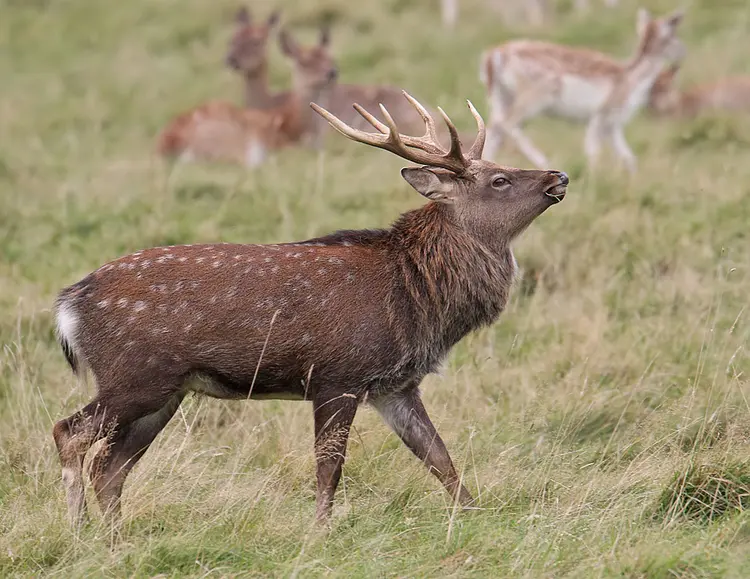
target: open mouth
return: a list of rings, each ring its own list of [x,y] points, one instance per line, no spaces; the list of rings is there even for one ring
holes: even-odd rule
[[[567,185],[559,184],[549,188],[545,190],[544,194],[554,200],[554,203],[559,203],[564,199],[567,189]]]

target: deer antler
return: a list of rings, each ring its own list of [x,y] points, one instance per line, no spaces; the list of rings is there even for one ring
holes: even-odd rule
[[[400,134],[393,118],[381,103],[380,108],[386,123],[381,122],[358,104],[353,105],[356,111],[380,133],[370,133],[352,128],[332,114],[315,103],[311,103],[312,109],[326,119],[330,125],[342,134],[352,140],[387,150],[409,161],[423,165],[444,168],[456,173],[463,173],[472,161],[480,159],[484,144],[486,131],[483,120],[471,103],[467,100],[469,108],[477,123],[478,129],[477,137],[468,154],[464,156],[456,127],[444,111],[438,108],[449,131],[451,142],[450,149],[446,151],[439,144],[435,122],[426,109],[409,94],[403,91],[404,96],[415,108],[425,123],[426,133],[421,137],[417,137]]]

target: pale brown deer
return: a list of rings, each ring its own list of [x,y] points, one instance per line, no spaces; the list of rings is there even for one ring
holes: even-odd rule
[[[265,108],[282,105],[292,98],[291,91],[272,92],[269,87],[268,72],[267,44],[269,37],[269,32],[278,19],[278,13],[274,13],[267,25],[259,26],[254,24],[248,11],[242,7],[236,17],[237,27],[227,49],[226,64],[242,76],[245,89],[245,106],[252,109]],[[401,97],[401,89],[387,85],[344,84],[337,82],[330,90],[326,107],[340,118],[355,128],[363,128],[367,126],[365,122],[351,106],[355,102],[369,110],[377,110],[380,104],[386,106],[401,128],[407,132],[421,130],[422,120],[411,106]]]
[[[676,85],[675,78],[682,62],[676,62],[659,76],[650,93],[648,106],[653,113],[663,116],[691,118],[703,114],[711,112],[742,113],[750,113],[750,76],[728,76],[712,82],[698,84],[682,90]]]
[[[231,38],[225,59],[226,65],[243,77],[245,93],[244,103],[247,108],[260,109],[276,107],[282,104],[290,98],[290,91],[274,92],[270,90],[268,78],[268,42],[270,34],[278,24],[280,17],[280,11],[272,12],[265,23],[259,24],[254,23],[251,13],[246,7],[240,7],[235,16],[235,30]]]
[[[485,157],[492,159],[501,145],[504,136],[508,136],[531,162],[540,168],[550,165],[546,157],[521,130],[522,122],[543,113],[588,123],[584,147],[590,165],[596,165],[603,143],[608,143],[628,170],[635,171],[636,160],[624,136],[623,128],[648,100],[650,91],[659,74],[673,61],[681,59],[684,53],[684,46],[677,36],[677,29],[684,16],[680,12],[655,20],[645,9],[640,9],[637,18],[638,47],[630,61],[620,62],[605,54],[581,48],[528,40],[513,41],[487,51],[481,57],[480,77],[486,88],[490,107],[490,122]]]
[[[56,423],[52,432],[59,452],[70,517],[77,524],[85,515],[83,460],[92,444],[105,437],[108,444],[93,458],[90,476],[102,511],[118,521],[124,480],[190,391],[224,399],[293,398],[312,401],[317,469],[317,520],[327,520],[341,473],[350,426],[358,407],[366,402],[375,407],[406,445],[441,481],[455,501],[465,505],[472,501],[420,399],[419,384],[466,334],[495,321],[506,305],[516,266],[510,243],[548,208],[563,199],[569,179],[564,173],[503,167],[480,159],[486,135],[483,120],[469,102],[479,130],[472,146],[464,151],[453,123],[441,110],[452,140],[447,150],[438,145],[435,122],[421,105],[406,94],[428,127],[423,137],[402,136],[384,108],[385,125],[357,106],[360,114],[378,130],[374,134],[354,129],[317,105],[312,105],[334,128],[352,140],[387,150],[420,166],[401,169],[402,177],[430,202],[399,217],[389,228],[341,232],[301,242],[269,245],[216,244],[161,247],[139,251],[106,264],[59,294],[55,306],[57,333],[68,361],[76,373],[88,368],[96,378],[97,394],[83,409]]]
[[[293,61],[293,90],[279,104],[267,108],[255,109],[242,108],[227,102],[210,102],[182,114],[172,121],[159,137],[158,150],[164,157],[188,161],[198,160],[227,161],[253,167],[263,163],[273,151],[292,145],[306,143],[317,145],[322,127],[321,123],[308,107],[310,101],[327,102],[338,73],[335,63],[328,51],[329,34],[327,29],[322,29],[318,45],[303,48],[286,30],[280,32],[280,42],[283,53]]]

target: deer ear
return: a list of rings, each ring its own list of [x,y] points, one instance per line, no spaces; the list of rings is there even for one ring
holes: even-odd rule
[[[242,26],[251,24],[251,17],[248,9],[244,5],[237,10],[235,17],[235,23]]]
[[[428,168],[422,167],[418,168],[409,167],[401,169],[401,175],[415,190],[428,199],[445,203],[452,203],[454,198],[455,184],[454,178],[450,174],[438,173]]]
[[[678,10],[673,13],[664,19],[664,22],[667,27],[673,31],[679,26],[684,18],[684,13],[682,10]]]
[[[284,29],[282,29],[279,34],[279,44],[282,51],[286,56],[290,57],[294,57],[298,52],[298,47],[296,42],[288,31]]]
[[[330,43],[330,27],[327,25],[322,25],[320,32],[319,43],[321,47],[328,47]]]
[[[643,35],[647,29],[648,25],[651,23],[652,19],[650,12],[645,8],[638,8],[636,23],[636,29],[639,36]]]
[[[281,15],[281,10],[274,10],[269,16],[267,23],[267,28],[273,28],[279,23]]]

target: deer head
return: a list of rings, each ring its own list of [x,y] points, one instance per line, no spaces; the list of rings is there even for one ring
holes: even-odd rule
[[[415,107],[425,123],[426,131],[422,137],[413,137],[400,134],[390,114],[381,104],[381,110],[385,123],[381,122],[357,104],[353,106],[379,133],[370,133],[354,129],[318,105],[311,103],[312,108],[323,117],[338,131],[352,140],[387,150],[421,166],[401,169],[401,175],[418,192],[431,201],[446,205],[452,220],[468,233],[488,247],[505,247],[547,208],[563,200],[569,180],[566,174],[558,171],[526,170],[497,165],[481,158],[486,136],[485,126],[482,118],[471,103],[467,101],[478,128],[476,139],[468,151],[464,152],[456,127],[442,109],[438,108],[450,133],[450,147],[446,150],[439,143],[435,122],[424,107],[404,91],[405,98]]]
[[[330,36],[328,28],[324,27],[320,33],[319,41],[316,45],[309,47],[301,46],[287,30],[282,30],[279,35],[280,47],[284,55],[291,59],[294,63],[293,76],[294,91],[299,94],[314,95],[318,94],[323,90],[332,86],[339,74],[335,63],[328,51]]]
[[[640,8],[637,15],[637,32],[640,39],[641,56],[649,57],[669,62],[682,60],[685,54],[685,46],[677,36],[677,31],[684,17],[683,11],[677,11],[670,15],[657,19],[652,17],[648,10]]]
[[[279,11],[272,12],[265,23],[257,25],[253,23],[251,14],[246,7],[242,7],[237,12],[235,16],[236,29],[231,39],[225,59],[227,66],[239,72],[249,75],[257,74],[259,70],[264,69],[267,62],[267,47],[268,37],[279,21],[280,15]]]
[[[676,76],[681,66],[681,62],[677,61],[660,73],[651,90],[649,96],[648,106],[652,111],[660,114],[669,113],[676,110],[679,107],[681,99],[681,94],[675,84]]]

